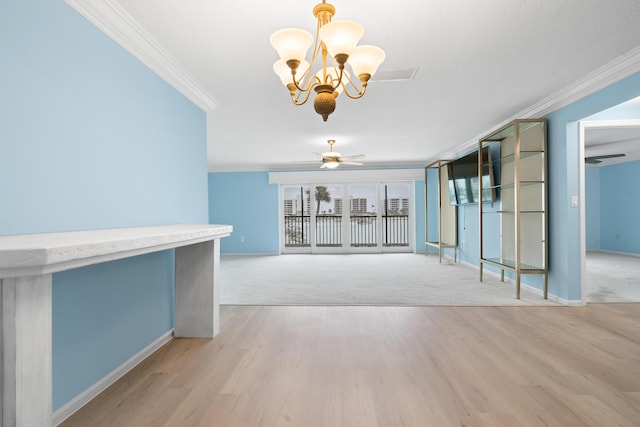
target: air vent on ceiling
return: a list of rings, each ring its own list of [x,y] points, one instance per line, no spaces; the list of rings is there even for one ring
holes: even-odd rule
[[[417,66],[416,68],[400,69],[384,69],[378,70],[374,76],[371,80],[376,82],[389,81],[402,81],[413,80],[419,68]]]

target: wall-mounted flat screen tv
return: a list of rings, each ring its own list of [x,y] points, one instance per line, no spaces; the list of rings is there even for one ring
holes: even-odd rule
[[[478,152],[476,151],[465,156],[448,163],[448,167],[450,198],[451,205],[460,205],[478,203],[480,199],[480,192],[478,168]],[[493,167],[491,161],[491,152],[489,147],[484,147],[482,151],[483,159],[483,164],[487,165],[484,169],[482,176],[482,202],[496,202],[496,194]]]

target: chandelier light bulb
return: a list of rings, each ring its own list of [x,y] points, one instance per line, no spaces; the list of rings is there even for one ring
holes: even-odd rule
[[[306,56],[308,50],[313,43],[313,36],[308,32],[304,30],[295,28],[286,28],[275,32],[271,35],[270,40],[271,45],[276,49],[281,59],[285,61],[294,60],[302,61]]]
[[[370,45],[362,45],[355,48],[349,58],[349,63],[355,75],[360,76],[364,74],[370,77],[374,75],[378,68],[385,58],[385,54],[383,50],[378,47]]]
[[[319,37],[325,44],[330,55],[335,58],[336,55],[343,54],[350,55],[355,48],[358,42],[364,36],[364,28],[358,22],[342,20],[343,21],[333,21],[321,27],[319,31]]]
[[[288,86],[288,85],[293,83],[293,79],[291,69],[287,64],[285,60],[281,59],[274,63],[273,69],[276,74],[280,79],[284,86]],[[300,81],[311,65],[306,60],[302,60],[299,65],[296,72],[296,81]]]

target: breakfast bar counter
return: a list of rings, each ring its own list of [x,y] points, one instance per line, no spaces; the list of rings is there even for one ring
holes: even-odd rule
[[[213,338],[219,331],[218,275],[220,239],[229,236],[233,230],[231,225],[187,224],[170,225],[8,236],[0,236],[0,274],[1,296],[0,306],[2,334],[1,361],[2,404],[0,411],[1,426],[52,426],[52,273],[109,261],[175,248],[175,280],[174,335],[178,337]]]

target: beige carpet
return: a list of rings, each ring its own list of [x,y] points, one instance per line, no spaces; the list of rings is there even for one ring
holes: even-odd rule
[[[500,282],[499,277],[485,273],[485,282],[480,283],[478,270],[464,264],[447,262],[439,264],[437,256],[426,256],[422,254],[360,254],[356,255],[288,255],[254,256],[222,255],[221,260],[221,304],[238,305],[396,305],[419,306],[444,305],[498,306],[511,305],[558,305],[527,289],[522,289],[521,300],[516,300],[515,284]]]
[[[586,293],[588,302],[640,302],[640,257],[636,255],[628,255],[617,253],[594,251],[588,251],[586,258]]]

